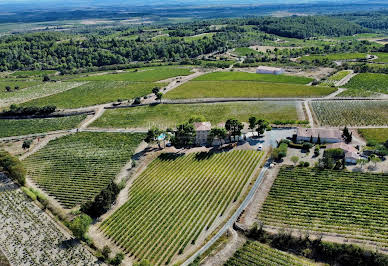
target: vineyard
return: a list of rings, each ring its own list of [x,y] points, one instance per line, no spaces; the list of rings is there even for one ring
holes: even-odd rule
[[[15,119],[17,120],[0,119],[0,137],[19,136],[31,134],[42,133],[59,130],[64,130],[76,128],[86,117],[86,115],[78,115],[74,116],[55,118],[29,119]]]
[[[311,102],[312,109],[320,125],[337,126],[357,126],[380,125],[384,125],[388,124],[388,101],[369,101],[356,100],[352,101],[315,101]]]
[[[313,81],[313,79],[304,77],[293,76],[283,75],[275,75],[261,74],[242,72],[214,72],[197,77],[192,81],[252,81],[265,82],[284,83],[303,84],[307,84]]]
[[[280,97],[284,98],[291,97],[318,97],[327,95],[335,91],[335,89],[329,87],[309,86],[300,84],[280,83],[249,81],[190,81],[166,93],[165,97],[169,99],[182,99],[205,98],[263,98]]]
[[[370,129],[358,129],[359,134],[368,142],[383,143],[385,143],[388,139],[388,128],[374,128]]]
[[[388,217],[386,210],[388,195],[388,174],[379,174],[326,170],[318,170],[303,168],[282,167],[259,214],[259,219],[266,225],[281,227],[285,226],[290,228],[338,234],[364,242],[378,243],[378,247],[388,248],[388,233],[387,229]]]
[[[321,85],[326,86],[333,86],[339,81],[346,77],[351,72],[348,70],[342,70],[344,71],[340,71],[329,77],[328,79],[321,83]]]
[[[117,101],[119,99],[123,100],[126,99],[131,99],[144,96],[151,93],[153,88],[157,86],[161,87],[166,84],[144,82],[138,83],[122,81],[99,81],[97,82],[88,82],[88,83],[64,92],[30,101],[22,105],[27,106],[41,106],[54,105],[60,108],[76,108],[100,104]]]
[[[144,82],[153,82],[162,80],[178,76],[186,76],[192,73],[190,68],[184,67],[168,67],[162,66],[164,67],[153,67],[143,68],[132,70],[127,70],[123,72],[115,74],[96,75],[92,75],[85,77],[77,78],[77,80],[84,81],[121,81]]]
[[[134,182],[129,192],[129,200],[109,218],[103,222],[100,228],[112,241],[118,245],[127,253],[137,259],[147,259],[154,264],[170,264],[176,255],[184,253],[186,249],[199,242],[217,226],[221,220],[225,220],[231,207],[236,206],[247,188],[248,182],[252,182],[251,176],[255,172],[263,155],[261,152],[251,151],[233,151],[220,153],[194,153],[182,156],[175,154],[163,154],[152,162],[147,168]]]
[[[260,54],[259,52],[250,48],[246,47],[239,47],[234,49],[233,53],[239,56],[247,56],[253,54]]]
[[[363,96],[364,94],[369,95],[373,93],[383,93],[388,94],[388,74],[364,73],[360,73],[352,78],[345,86],[350,89],[344,92],[348,96]]]
[[[318,265],[306,259],[300,258],[296,256],[270,247],[257,241],[252,241],[248,240],[243,247],[236,251],[234,255],[225,263],[225,266],[253,265],[274,265],[281,266],[296,265],[301,266]]]
[[[134,151],[144,137],[143,134],[105,133],[77,133],[54,140],[50,141],[48,145],[23,161],[27,169],[29,175],[38,185],[50,195],[54,197],[66,208],[71,208],[93,198],[113,180],[120,170],[131,158]]]
[[[336,54],[320,55],[316,55],[304,56],[300,59],[303,61],[308,61],[321,60],[321,61],[326,59],[330,61],[341,60],[363,59],[364,59],[368,58],[366,53],[334,53]]]
[[[11,104],[23,102],[33,99],[42,97],[53,94],[58,93],[74,88],[84,84],[83,82],[60,82],[54,83],[48,82],[50,83],[45,83],[24,89],[16,90],[11,91],[13,92],[0,92],[0,97],[2,100],[0,103],[0,107],[6,106]]]
[[[296,106],[296,102],[280,102],[282,101],[272,102],[247,102],[204,104],[197,104],[181,105],[165,104],[153,106],[144,106],[133,108],[125,108],[107,110],[103,115],[90,126],[95,127],[100,127],[105,128],[109,127],[118,128],[147,128],[154,125],[161,128],[174,127],[179,123],[185,122],[194,114],[200,114],[213,124],[224,122],[231,117],[237,118],[242,121],[248,121],[250,116],[256,116],[270,121],[279,120],[298,120]]]
[[[49,216],[28,199],[20,189],[16,185],[3,175],[0,175],[0,248],[5,254],[9,261],[13,265],[97,265],[98,263],[96,258],[78,242],[71,239],[70,235],[66,234],[59,230]],[[0,253],[0,265],[1,263],[1,251]]]

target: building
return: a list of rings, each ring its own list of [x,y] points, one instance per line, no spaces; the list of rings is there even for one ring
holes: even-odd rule
[[[265,66],[260,66],[256,69],[256,73],[259,74],[268,74],[279,75],[284,73],[284,69],[280,68],[271,67]]]
[[[209,122],[198,122],[194,123],[194,129],[196,133],[196,145],[203,146],[207,145],[208,143],[208,136],[211,130],[211,123]]]
[[[359,154],[358,155],[358,150],[352,146],[344,143],[342,142],[343,143],[338,143],[330,144],[325,147],[328,149],[340,149],[344,151],[344,155],[345,163],[352,164],[356,164],[359,159],[361,158]]]
[[[296,141],[300,143],[301,142],[310,142],[311,138],[313,143],[317,143],[318,139],[318,135],[321,143],[336,143],[341,142],[343,141],[342,137],[342,133],[340,130],[334,129],[325,129],[305,128],[298,128],[297,130]]]

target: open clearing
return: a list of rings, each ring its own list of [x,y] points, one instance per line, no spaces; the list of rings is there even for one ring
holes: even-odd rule
[[[256,55],[254,54],[260,54],[259,51],[257,51],[253,49],[245,47],[239,47],[234,49],[233,53],[239,56],[247,56],[252,54]]]
[[[313,81],[312,78],[301,77],[297,76],[279,75],[261,74],[242,72],[215,72],[207,74],[197,77],[192,81],[254,81],[265,82],[282,83],[303,84],[307,84]]]
[[[130,161],[134,151],[144,137],[144,134],[104,133],[87,133],[84,132],[70,135],[50,141],[49,144],[23,161],[28,171],[27,175],[51,196],[55,197],[64,207],[71,208],[93,198],[112,181],[126,163]]]
[[[250,116],[254,116],[272,121],[279,120],[298,120],[298,116],[296,107],[297,103],[292,101],[288,102],[277,101],[271,102],[246,102],[224,103],[198,104],[161,104],[153,106],[145,106],[122,109],[123,108],[106,110],[102,117],[101,117],[92,124],[91,127],[112,128],[147,128],[153,126],[157,126],[161,128],[174,127],[179,123],[186,122],[192,115],[202,115],[214,125],[224,122],[230,118],[236,118],[242,121],[248,121]]]
[[[167,79],[172,77],[181,76],[186,76],[192,74],[191,69],[186,67],[166,67],[158,67],[140,68],[136,70],[128,70],[120,73],[114,74],[96,75],[92,75],[85,77],[77,78],[77,80],[82,81],[121,81],[144,82],[153,82]]]
[[[72,239],[69,234],[66,234],[59,230],[50,217],[27,198],[27,197],[19,188],[19,187],[3,175],[0,174],[0,218],[1,222],[0,231],[0,246],[8,257],[12,265],[97,265],[97,259],[77,241]]]
[[[86,117],[86,115],[78,115],[74,116],[55,118],[29,119],[0,119],[0,137],[19,136],[40,133],[42,133],[59,130],[64,130],[76,128]]]
[[[353,101],[315,101],[311,102],[312,109],[315,115],[318,120],[319,124],[327,126],[353,126],[386,125],[388,122],[388,101],[369,101],[355,100]]]
[[[143,82],[136,83],[123,81],[93,81],[61,93],[30,101],[23,104],[25,106],[39,106],[54,105],[60,108],[76,108],[101,104],[117,101],[119,99],[131,99],[144,96],[151,93],[153,88],[157,86],[160,87],[166,84]]]
[[[169,99],[182,99],[205,98],[268,98],[307,97],[316,97],[325,96],[335,91],[336,89],[328,87],[309,86],[296,84],[280,83],[270,83],[250,81],[190,81],[186,83],[167,93],[166,93],[165,97]]]
[[[360,73],[352,78],[344,87],[349,89],[345,91],[340,96],[368,96],[374,93],[381,93],[388,94],[388,74],[364,73]]]
[[[373,242],[384,248],[388,247],[388,233],[387,229],[388,217],[386,210],[388,195],[388,181],[387,174],[377,174],[328,170],[317,170],[309,168],[282,167],[263,206],[258,218],[266,225],[330,233],[338,234],[365,242]]]
[[[363,138],[366,139],[367,142],[371,142],[384,143],[388,140],[388,128],[375,128],[371,129],[358,129],[358,131]]]
[[[250,265],[274,265],[283,266],[296,265],[300,266],[319,265],[303,258],[300,258],[294,255],[272,248],[270,246],[263,244],[258,241],[252,241],[248,240],[243,247],[236,251],[234,255],[225,263],[225,266]]]
[[[348,60],[361,59],[365,59],[367,58],[367,54],[365,53],[335,53],[337,54],[319,55],[315,55],[303,56],[301,59],[301,61],[308,61],[321,60],[319,61],[326,60],[332,61],[341,60]]]
[[[129,200],[117,211],[102,224],[101,229],[107,236],[129,254],[137,259],[147,259],[154,264],[172,264],[175,255],[183,253],[198,241],[203,241],[203,237],[208,234],[219,224],[218,219],[224,220],[232,207],[237,205],[254,171],[258,166],[263,153],[255,151],[233,151],[220,153],[192,153],[187,155],[166,153],[154,160],[147,168],[134,182],[129,192]]]

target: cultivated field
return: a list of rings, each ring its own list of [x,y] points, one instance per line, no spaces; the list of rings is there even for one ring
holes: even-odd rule
[[[71,239],[70,235],[60,231],[49,216],[28,199],[26,195],[16,185],[3,175],[0,174],[0,218],[1,222],[0,231],[0,247],[13,265],[97,265],[97,259],[77,241]]]
[[[253,54],[259,54],[259,52],[250,48],[244,47],[238,47],[240,48],[235,48],[235,49],[233,53],[239,56],[247,56]]]
[[[101,117],[92,124],[91,127],[100,127],[105,128],[109,127],[118,128],[147,128],[154,125],[162,128],[175,127],[177,123],[186,122],[193,114],[201,114],[214,125],[221,123],[232,117],[236,118],[242,121],[248,121],[250,116],[256,116],[270,121],[281,120],[298,120],[296,102],[282,102],[244,102],[226,103],[204,104],[181,104],[177,105],[169,104],[164,104],[153,106],[145,106],[122,109],[123,108],[106,110],[102,117]]]
[[[388,53],[374,53],[372,54],[378,57],[375,61],[374,59],[373,62],[382,63],[388,63]]]
[[[356,126],[379,125],[388,125],[388,101],[356,101],[315,101],[311,102],[312,109],[316,116],[320,125],[337,126]]]
[[[82,82],[49,82],[45,83],[24,89],[21,89],[16,91],[0,93],[0,97],[1,99],[0,103],[0,107],[2,107],[16,103],[25,102],[29,100],[42,97],[53,94],[62,92],[79,86],[85,83]]]
[[[371,142],[384,143],[388,140],[388,128],[374,128],[370,129],[358,129],[358,131],[363,138],[367,140],[367,142]]]
[[[254,151],[234,151],[214,154],[206,153],[197,153],[181,156],[174,154],[163,154],[151,163],[147,168],[134,182],[129,192],[129,200],[117,211],[102,224],[101,229],[107,236],[129,254],[137,259],[147,259],[154,264],[171,264],[175,256],[183,253],[206,234],[210,233],[219,222],[227,217],[229,207],[237,205],[252,174],[259,163],[263,153]]]
[[[14,73],[10,74],[10,76],[18,78],[33,77],[42,77],[45,75],[52,75],[56,73],[56,71],[54,70],[32,70],[30,71],[15,71]]]
[[[152,93],[152,88],[157,87],[155,86],[161,87],[167,84],[144,82],[138,82],[138,83],[122,81],[91,81],[91,82],[61,93],[30,101],[24,104],[26,106],[39,106],[54,105],[60,108],[76,108],[100,104],[117,101],[118,99],[122,100],[145,96],[146,95]]]
[[[121,73],[114,74],[96,75],[91,75],[87,77],[77,78],[77,80],[82,81],[117,81],[148,82],[153,82],[162,80],[178,76],[184,76],[188,75],[192,73],[190,68],[184,67],[166,67],[156,67],[142,68],[135,70],[128,70]]]
[[[248,240],[243,247],[236,251],[234,255],[225,263],[225,266],[251,265],[275,265],[281,266],[297,265],[299,266],[318,265],[306,259],[300,258],[294,255],[272,248],[269,246],[261,243],[257,241],[252,241]]]
[[[348,70],[342,70],[344,71],[340,71],[329,77],[328,79],[321,83],[321,85],[328,86],[334,86],[336,82],[340,81],[341,80],[347,76],[351,72]]]
[[[76,128],[86,117],[86,115],[78,115],[74,116],[55,118],[29,119],[10,119],[12,120],[4,119],[0,119],[0,137],[19,136],[40,133],[42,133],[59,130],[64,130]]]
[[[388,174],[379,174],[326,170],[317,170],[306,168],[283,167],[280,171],[263,206],[258,218],[266,225],[299,229],[338,234],[366,242],[378,243],[380,247],[388,248],[388,233],[387,228],[388,216],[385,210],[388,203]]]
[[[349,96],[368,96],[374,93],[383,93],[388,94],[388,74],[364,73],[360,73],[352,78],[344,87],[349,89],[340,95]]]
[[[318,97],[328,95],[336,90],[333,88],[301,85],[299,84],[277,83],[269,83],[250,81],[190,81],[165,94],[165,98],[172,99],[212,98],[266,98],[277,97],[281,98],[294,97]]]
[[[304,56],[300,59],[303,61],[310,61],[319,60],[321,61],[326,59],[330,61],[343,60],[361,59],[365,59],[367,58],[367,54],[365,53],[338,53],[336,54],[320,55],[316,55]]]
[[[4,99],[9,97],[9,95],[12,95],[12,92],[18,92],[22,90],[23,89],[31,87],[39,84],[41,82],[33,81],[29,81],[11,80],[11,81],[7,79],[1,80],[0,78],[0,99]],[[11,88],[11,92],[8,92],[6,89],[7,85],[8,86]],[[15,87],[19,87],[19,89],[15,91]]]
[[[313,79],[305,77],[292,76],[284,75],[277,75],[261,74],[242,72],[211,72],[213,73],[206,74],[193,79],[193,81],[250,81],[267,82],[280,83],[303,84],[307,84],[313,81]]]
[[[71,208],[93,198],[112,181],[126,163],[129,162],[134,151],[144,137],[143,134],[105,133],[77,133],[54,140],[50,141],[48,145],[23,161],[28,171],[28,176],[32,178],[38,185],[50,195],[54,197],[66,208]]]

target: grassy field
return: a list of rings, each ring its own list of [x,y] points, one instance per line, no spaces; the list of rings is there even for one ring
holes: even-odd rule
[[[186,249],[191,247],[202,236],[214,229],[217,224],[217,218],[225,219],[231,206],[236,206],[244,191],[244,187],[249,181],[252,174],[259,163],[263,153],[254,151],[234,151],[213,154],[205,153],[193,153],[182,156],[175,154],[164,154],[155,159],[139,177],[133,183],[129,192],[129,200],[104,222],[100,227],[104,234],[121,247],[126,253],[139,259],[148,259],[153,265],[172,264],[175,255],[184,253]]]
[[[259,214],[259,220],[268,225],[298,229],[339,234],[363,241],[372,241],[378,243],[383,247],[388,248],[388,236],[387,232],[388,216],[385,210],[388,203],[388,180],[386,174],[379,174],[326,170],[321,171],[307,168],[282,167]]]
[[[131,158],[134,151],[145,136],[141,134],[109,133],[92,133],[84,132],[66,136],[61,138],[50,141],[49,144],[23,161],[28,171],[28,175],[44,190],[50,195],[54,197],[66,208],[71,208],[93,198],[112,181],[122,168]]]
[[[374,53],[372,54],[378,57],[375,61],[374,59],[373,62],[382,63],[388,63],[388,53]]]
[[[250,81],[190,81],[165,94],[165,98],[170,99],[180,99],[203,98],[266,98],[277,97],[281,98],[294,97],[318,97],[327,95],[335,91],[334,88],[310,86],[297,84],[277,83],[269,83]]]
[[[284,83],[303,84],[307,84],[313,81],[313,79],[305,77],[292,76],[284,75],[277,75],[261,74],[242,72],[211,72],[213,73],[206,74],[193,79],[193,81],[256,81],[263,82]]]
[[[54,94],[58,93],[74,88],[84,84],[83,82],[59,82],[55,83],[51,82],[48,82],[24,89],[7,93],[0,93],[0,98],[2,99],[0,102],[0,107],[10,105],[16,103],[25,102],[32,99],[43,97]]]
[[[313,112],[321,125],[338,126],[356,126],[379,125],[388,125],[388,101],[356,101],[313,101],[311,104]]]
[[[307,61],[322,60],[326,59],[330,61],[343,60],[362,59],[366,59],[367,55],[366,53],[335,53],[337,54],[318,55],[303,56],[301,59],[301,61]]]
[[[0,119],[0,137],[18,136],[31,134],[42,133],[59,130],[63,130],[75,128],[86,118],[86,115],[78,115],[74,116],[55,118],[33,119],[20,119],[16,120]]]
[[[388,128],[373,128],[371,129],[358,129],[359,134],[365,139],[367,140],[367,142],[385,143],[388,139]]]
[[[19,71],[13,72],[10,76],[19,78],[32,77],[42,77],[46,75],[52,75],[56,73],[58,71],[52,70],[35,70],[31,71]]]
[[[303,258],[300,258],[296,256],[273,248],[267,245],[263,244],[258,241],[254,241],[248,240],[241,248],[237,250],[234,254],[225,264],[225,266],[252,265],[274,265],[283,266],[296,265],[300,266],[319,265]]]
[[[251,53],[255,54],[259,54],[259,52],[250,48],[246,47],[238,47],[240,48],[235,48],[234,52],[233,53],[239,56],[245,56],[253,54]]]
[[[10,97],[16,93],[19,93],[23,91],[23,89],[27,88],[32,87],[39,84],[41,82],[35,81],[29,81],[11,80],[0,80],[0,99],[5,99]],[[11,92],[7,92],[6,89],[7,86],[11,87]],[[17,86],[19,87],[19,90],[15,90],[16,85]]]
[[[152,93],[152,88],[157,87],[155,86],[161,87],[167,84],[144,82],[137,82],[137,83],[122,81],[92,81],[83,85],[61,93],[30,101],[23,104],[25,106],[39,106],[54,105],[60,108],[76,108],[100,104],[117,101],[119,99],[131,99],[144,96],[148,94]]]
[[[27,197],[19,187],[3,175],[0,175],[0,218],[1,222],[0,233],[0,241],[2,249],[6,250],[8,256],[13,265],[98,265],[97,258],[81,243],[76,241],[67,233],[65,234],[63,228],[59,229],[56,221]],[[2,265],[1,254],[0,250],[0,266],[8,266],[9,264]]]
[[[201,114],[214,125],[225,121],[230,118],[236,118],[242,121],[248,121],[250,116],[256,116],[270,121],[279,120],[298,120],[296,106],[296,102],[238,102],[234,103],[198,104],[177,105],[165,104],[153,106],[145,106],[122,109],[114,109],[108,110],[97,120],[90,126],[95,127],[132,128],[147,128],[153,125],[160,127],[160,128],[175,127],[177,123],[181,123],[186,121],[194,114]]]
[[[114,74],[97,75],[93,75],[86,77],[77,78],[76,80],[81,81],[121,81],[144,82],[153,82],[162,80],[178,76],[184,76],[188,75],[192,73],[190,68],[184,67],[168,67],[162,66],[164,67],[156,67],[142,68],[135,70],[128,70],[120,73]]]
[[[329,77],[328,79],[321,83],[321,85],[327,86],[331,86],[335,85],[335,83],[341,80],[347,76],[347,75],[351,73],[351,71],[347,70],[342,70],[344,71],[340,71]]]
[[[352,78],[344,87],[349,89],[342,94],[352,96],[358,96],[369,95],[376,92],[379,93],[383,93],[388,94],[388,74],[366,73],[360,73]]]

